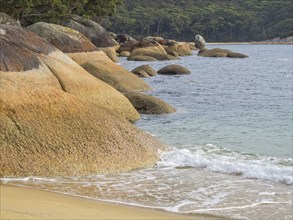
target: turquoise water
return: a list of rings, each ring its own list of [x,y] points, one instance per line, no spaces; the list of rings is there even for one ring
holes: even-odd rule
[[[178,61],[156,62],[133,62],[121,59],[120,64],[130,70],[144,64],[149,64],[157,70],[168,64],[180,64],[191,70],[191,74],[182,76],[157,76],[145,79],[154,90],[151,94],[165,100],[177,109],[176,113],[165,115],[142,115],[142,119],[135,124],[172,147],[169,152],[160,152],[161,159],[154,167],[115,175],[99,175],[72,177],[27,177],[14,179],[10,178],[1,179],[4,183],[36,188],[88,198],[189,214],[200,213],[254,220],[293,219],[293,200],[292,125],[292,45],[221,45],[217,47],[226,48],[249,55],[247,59],[203,58],[195,55],[182,58]],[[210,49],[217,46],[211,44]]]
[[[186,145],[195,145],[213,144],[217,146],[243,152],[263,154],[285,158],[292,158],[292,45],[218,45],[222,48],[226,48],[250,55],[247,59],[204,58],[195,56],[185,57],[176,63],[184,66],[191,70],[192,74],[184,76],[157,76],[146,80],[154,89],[153,95],[160,97],[172,105],[177,109],[177,113],[169,115],[156,117],[145,116],[136,125],[155,134],[170,145],[178,147]],[[158,62],[150,65],[157,70],[166,65],[173,62]],[[140,64],[134,62],[130,64],[123,62],[130,70]],[[209,47],[217,47],[213,45]]]

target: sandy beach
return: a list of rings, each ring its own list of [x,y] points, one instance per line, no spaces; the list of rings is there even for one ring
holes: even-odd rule
[[[65,195],[33,189],[11,186],[1,184],[1,204],[0,219],[157,219],[174,219],[178,220],[185,219],[193,219],[197,220],[204,219],[221,219],[212,216],[198,215],[194,216],[180,215],[157,210],[129,206],[111,203],[102,202]]]

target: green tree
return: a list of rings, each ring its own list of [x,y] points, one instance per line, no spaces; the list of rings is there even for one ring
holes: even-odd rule
[[[33,23],[39,21],[43,21],[55,23],[60,23],[61,19],[68,16],[73,14],[91,18],[95,17],[96,18],[100,17],[113,15],[116,11],[116,5],[121,4],[123,0],[0,0],[1,11],[10,15],[21,22],[25,26]]]

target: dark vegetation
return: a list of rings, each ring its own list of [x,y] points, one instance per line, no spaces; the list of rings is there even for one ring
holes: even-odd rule
[[[194,34],[200,34],[205,37],[207,41],[254,41],[270,39],[277,37],[287,37],[293,35],[293,0],[174,0],[163,0],[159,1],[141,0],[0,0],[0,10],[10,15],[21,22],[23,26],[39,21],[58,23],[67,16],[74,14],[93,19],[101,23],[107,30],[119,33],[126,33],[138,38],[151,35],[155,35],[172,39],[188,41],[193,40]]]
[[[115,15],[104,20],[103,25],[109,30],[119,33],[127,33],[138,38],[145,36],[154,35],[161,36],[172,39],[188,41],[193,39],[196,33],[202,35],[209,41],[247,41],[271,39],[275,37],[283,37],[292,36],[293,16],[293,0],[164,0],[160,1],[140,0],[125,0],[123,5],[119,6]]]
[[[97,19],[101,18],[105,16],[110,16],[116,14],[116,6],[122,3],[124,0],[0,0],[0,11],[8,14],[17,20],[19,20],[22,25],[25,26],[32,24],[36,22],[41,21],[49,22],[58,24],[62,19],[66,19],[67,16],[73,15],[79,15],[88,18]]]

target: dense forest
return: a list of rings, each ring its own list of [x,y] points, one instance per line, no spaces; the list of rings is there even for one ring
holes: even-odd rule
[[[155,35],[173,39],[188,41],[193,39],[195,34],[200,34],[205,37],[208,41],[253,41],[271,39],[275,37],[283,37],[292,36],[293,20],[293,0],[193,0],[164,0],[160,1],[140,0],[124,0],[124,4],[119,6],[115,15],[102,20],[102,23],[107,29],[117,33],[127,33],[135,37],[139,38],[143,36]]]
[[[69,15],[75,14],[95,20],[99,22],[108,30],[117,33],[126,33],[138,38],[151,35],[173,39],[187,41],[193,40],[195,34],[200,34],[210,41],[256,41],[270,39],[277,37],[285,37],[293,35],[293,0],[160,0],[162,1],[148,0],[0,0],[0,11],[8,14],[20,21],[23,26],[29,25],[38,21],[44,21],[54,23],[59,23]]]
[[[34,23],[40,21],[60,24],[62,20],[71,15],[78,15],[96,20],[109,16],[115,15],[117,5],[123,4],[123,0],[0,0],[0,11],[8,14],[20,22],[22,26],[26,26]]]

